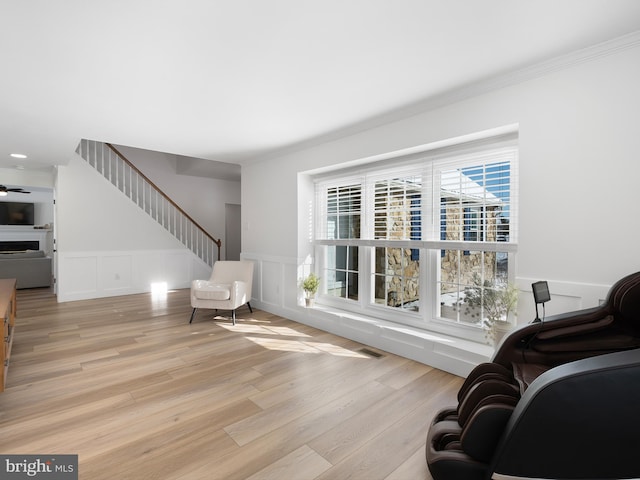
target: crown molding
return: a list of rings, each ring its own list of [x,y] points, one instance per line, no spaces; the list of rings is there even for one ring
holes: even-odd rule
[[[607,41],[596,44],[507,72],[501,73],[431,97],[397,110],[392,113],[380,116],[379,120],[393,116],[406,118],[439,108],[506,87],[522,83],[582,64],[586,63],[630,49],[640,46],[640,30]]]
[[[506,73],[488,78],[443,95],[442,99],[447,104],[509,86],[521,83],[545,76],[552,73],[596,60],[600,58],[616,54],[622,51],[640,46],[640,31],[636,31],[626,35],[577,50]]]
[[[250,164],[258,161],[267,160],[290,154],[353,135],[378,127],[418,115],[496,90],[528,81],[559,71],[592,61],[640,46],[640,30],[625,35],[580,49],[520,68],[483,79],[472,83],[395,109],[354,124],[268,153],[258,158],[243,160],[241,164]]]

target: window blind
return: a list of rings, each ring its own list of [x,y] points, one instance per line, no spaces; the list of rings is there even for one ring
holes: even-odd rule
[[[362,186],[359,180],[353,180],[336,185],[321,185],[317,192],[318,200],[323,207],[318,228],[318,237],[326,239],[353,239],[360,238],[362,207]]]
[[[351,244],[378,245],[380,241],[399,241],[404,245],[416,243],[412,248],[464,248],[467,242],[494,242],[515,243],[517,239],[517,148],[514,140],[489,147],[484,146],[474,149],[465,149],[464,153],[431,154],[413,157],[411,163],[403,162],[397,169],[386,165],[373,170],[364,170],[361,175],[342,178],[334,176],[329,180],[319,179],[316,184],[316,204],[319,210],[316,240],[336,240],[345,239],[360,240]]]
[[[405,172],[401,175],[379,176],[370,176],[367,180],[367,184],[373,195],[373,231],[370,237],[377,240],[383,239],[390,240],[420,240],[420,235],[422,219],[422,198],[424,191],[423,176],[421,171]]]

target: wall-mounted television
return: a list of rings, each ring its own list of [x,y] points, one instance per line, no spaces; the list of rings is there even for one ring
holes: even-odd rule
[[[0,225],[34,225],[34,203],[12,202],[0,202]]]

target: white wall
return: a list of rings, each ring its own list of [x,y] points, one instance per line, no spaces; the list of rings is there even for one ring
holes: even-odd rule
[[[170,234],[78,156],[74,155],[67,165],[58,169],[56,206],[57,258],[57,284],[58,302],[135,293],[150,291],[152,283],[166,282],[169,288],[187,288],[192,279],[208,277],[211,269],[194,255]]]
[[[55,181],[56,171],[52,166],[51,168],[41,169],[27,169],[5,168],[0,168],[0,173],[2,180],[2,184],[7,185],[18,185],[24,187],[41,187],[53,189]]]
[[[213,237],[222,240],[221,258],[224,259],[224,253],[226,249],[225,226],[225,204],[239,204],[241,195],[240,182],[229,181],[211,178],[176,174],[176,159],[175,155],[156,152],[122,146],[117,146],[118,150],[187,213]]]
[[[519,244],[517,259],[517,281],[522,290],[519,320],[523,322],[534,318],[533,303],[529,294],[531,281],[549,279],[553,299],[547,306],[547,314],[593,306],[605,295],[610,285],[623,276],[640,269],[640,255],[636,247],[640,231],[640,204],[638,192],[640,139],[637,120],[640,104],[640,47],[628,46],[612,53],[577,62],[521,83],[505,87],[335,141],[277,158],[244,166],[242,182],[243,230],[243,255],[256,261],[259,271],[254,292],[256,306],[307,323],[460,373],[487,352],[465,358],[463,352],[443,352],[438,342],[399,337],[397,330],[324,315],[318,311],[308,311],[299,306],[299,268],[308,253],[308,229],[305,225],[310,192],[297,190],[298,172],[346,163],[385,153],[432,143],[512,124],[519,124],[520,173]]]

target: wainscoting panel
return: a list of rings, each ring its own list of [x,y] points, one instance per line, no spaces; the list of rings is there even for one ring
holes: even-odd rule
[[[261,300],[265,303],[271,305],[282,305],[282,265],[278,262],[267,260],[261,262],[261,279],[263,283],[261,289],[262,296]]]
[[[100,252],[72,252],[58,253],[57,294],[59,302],[70,301],[149,292],[157,285],[170,289],[189,288],[192,279],[208,279],[212,269],[190,251],[179,249],[175,250]]]
[[[133,259],[133,255],[106,255],[97,258],[100,262],[100,270],[102,273],[98,279],[102,282],[101,286],[103,291],[112,293],[114,295],[119,295],[125,293],[133,287],[133,270],[132,265]]]
[[[60,288],[63,284],[67,290],[80,298],[92,298],[91,295],[98,290],[98,256],[87,254],[80,254],[69,258],[64,263],[64,268],[62,268],[62,262],[58,254],[59,266],[57,280],[59,292],[58,296],[60,299]]]
[[[166,283],[168,288],[185,288],[189,286],[191,272],[190,263],[191,253],[185,250],[176,252],[158,251],[144,252],[135,256],[134,261],[135,283],[138,287],[142,287]]]
[[[172,272],[173,282],[184,285],[190,283],[192,279],[191,274],[193,269],[189,268],[191,256],[184,252],[175,253],[169,252],[164,256],[165,266],[165,271]],[[210,275],[210,269],[206,277],[207,279]]]
[[[262,278],[263,282],[262,289],[262,301],[271,305],[278,305],[282,304],[280,295],[282,286],[282,270],[281,265],[276,262],[268,261],[262,261]]]
[[[611,285],[591,284],[552,280],[548,280],[551,300],[543,306],[538,306],[538,314],[540,318],[546,316],[594,307],[600,305],[606,297]],[[520,278],[517,283],[520,292],[518,308],[519,315],[517,323],[527,323],[535,318],[536,313],[531,284],[542,279]]]
[[[294,312],[304,303],[301,289],[298,284],[298,262],[296,258],[265,256],[266,257],[243,253],[241,259],[254,262],[254,282],[252,288],[252,305],[260,303],[262,309],[267,311],[279,311],[288,310]],[[267,306],[271,306],[271,310]]]
[[[304,304],[304,294],[301,287],[299,286],[300,280],[298,265],[294,262],[288,262],[282,265],[283,273],[283,286],[284,284],[283,293],[284,307],[287,309],[295,309]],[[298,288],[285,288],[289,285],[294,285]]]

